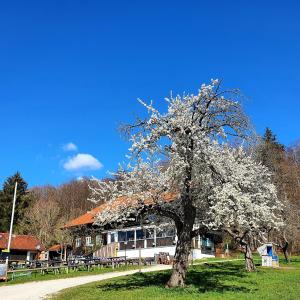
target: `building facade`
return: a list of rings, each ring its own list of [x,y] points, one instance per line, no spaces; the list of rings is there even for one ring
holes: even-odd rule
[[[11,246],[10,252],[8,253],[1,251],[7,249],[8,244],[9,234],[7,233],[0,233],[0,259],[3,260],[9,255],[9,260],[20,261],[32,261],[40,258],[40,254],[46,249],[37,238],[33,236],[27,235],[12,235]]]
[[[72,251],[72,255],[88,255],[96,257],[119,257],[136,258],[140,255],[145,258],[152,257],[161,253],[167,253],[174,257],[177,239],[175,227],[169,224],[164,224],[157,226],[153,224],[149,224],[142,226],[137,222],[135,223],[127,224],[120,229],[116,229],[108,225],[101,228],[95,224],[96,215],[106,206],[104,204],[67,223],[64,227],[65,230],[69,230],[73,238]],[[196,236],[192,242],[192,258],[197,259],[215,256],[215,244],[209,236]]]

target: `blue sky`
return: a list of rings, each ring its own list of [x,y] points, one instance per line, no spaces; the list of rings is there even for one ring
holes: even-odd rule
[[[175,93],[195,92],[203,82],[207,82],[212,78],[222,78],[226,88],[238,87],[247,97],[245,108],[260,134],[266,126],[271,127],[282,143],[289,145],[299,139],[300,22],[300,4],[295,1],[103,1],[61,1],[1,1],[0,9],[0,184],[8,176],[19,170],[31,186],[43,184],[58,184],[82,175],[102,177],[106,175],[107,170],[115,170],[119,162],[124,161],[129,144],[121,138],[117,128],[121,122],[129,122],[145,112],[135,99],[153,100],[160,105],[159,100],[168,95],[171,90]],[[83,170],[79,168],[82,161],[93,170]]]

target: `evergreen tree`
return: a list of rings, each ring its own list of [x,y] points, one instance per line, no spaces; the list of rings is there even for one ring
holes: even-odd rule
[[[267,127],[261,141],[259,145],[256,152],[258,161],[259,161],[264,165],[268,167],[272,172],[276,172],[278,168],[278,164],[282,161],[284,154],[285,150],[283,145],[278,142],[276,136],[272,131],[271,129]]]
[[[276,135],[274,134],[273,133],[270,128],[266,127],[265,132],[263,138],[264,141],[268,143],[275,143],[275,144],[277,143],[276,139]]]
[[[15,172],[17,173],[7,178],[3,185],[3,189],[0,194],[0,232],[7,232],[9,229],[10,222],[12,209],[12,205],[15,185],[15,182],[18,182],[16,204],[14,222],[15,226],[17,226],[21,219],[23,215],[25,208],[29,206],[31,198],[27,191],[28,186],[25,180],[24,180],[19,172]]]

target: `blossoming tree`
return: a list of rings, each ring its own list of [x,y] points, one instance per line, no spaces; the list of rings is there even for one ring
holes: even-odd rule
[[[97,216],[97,222],[102,225],[106,223],[115,224],[121,223],[133,217],[152,213],[169,219],[175,224],[178,238],[171,277],[167,283],[168,287],[184,286],[192,238],[211,229],[225,229],[236,234],[236,230],[240,229],[239,233],[261,227],[255,223],[260,222],[259,213],[252,214],[252,202],[257,203],[257,209],[272,202],[276,205],[277,198],[266,169],[256,163],[242,150],[237,151],[226,145],[231,137],[246,138],[249,134],[249,122],[237,99],[238,91],[222,91],[218,80],[212,80],[210,85],[202,85],[197,95],[173,96],[167,99],[168,108],[165,113],[161,113],[152,105],[140,100],[141,104],[149,111],[149,117],[126,127],[132,142],[130,150],[132,163],[128,165],[127,172],[119,172],[117,181],[102,182],[97,180],[91,188],[92,192],[91,201],[109,201],[107,209]],[[120,205],[114,205],[120,197],[130,197],[130,202],[122,201]],[[273,206],[267,208],[268,220],[272,220]],[[157,162],[165,160],[165,164]]]
[[[276,189],[271,178],[271,174],[267,168],[259,163],[250,155],[246,154],[242,147],[235,149],[231,149],[228,147],[223,147],[222,152],[218,157],[219,161],[216,165],[219,178],[219,183],[214,182],[209,199],[209,208],[207,212],[210,217],[210,228],[221,229],[231,235],[234,239],[241,247],[244,252],[246,268],[249,272],[255,270],[251,249],[251,241],[254,239],[259,242],[266,242],[267,232],[271,229],[278,229],[283,226],[282,219],[282,214],[283,204],[278,200]]]

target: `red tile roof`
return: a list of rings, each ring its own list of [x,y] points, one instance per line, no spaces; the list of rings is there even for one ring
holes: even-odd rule
[[[37,238],[33,236],[27,235],[16,235],[12,234],[11,249],[14,250],[18,250],[37,251],[35,250],[43,251],[46,249],[45,248]],[[9,234],[7,233],[0,233],[0,249],[7,249],[8,243]]]
[[[137,199],[133,197],[129,198],[130,197],[123,197],[125,196],[117,198],[115,201],[111,202],[113,203],[107,202],[80,216],[68,222],[64,227],[65,228],[74,227],[78,226],[83,225],[93,224],[95,221],[95,216],[102,211],[103,211],[107,208],[112,209],[116,208],[119,206],[129,206],[136,205],[137,203]],[[166,202],[170,202],[174,200],[175,198],[175,194],[170,193],[165,195],[164,199]],[[152,204],[154,202],[151,200],[146,200],[145,202],[147,206],[148,205]]]
[[[57,244],[52,246],[47,250],[50,251],[57,251],[61,250],[61,245],[59,244]]]
[[[97,207],[92,210],[87,212],[87,213],[80,216],[68,222],[64,227],[65,228],[77,226],[90,224],[94,223],[94,219],[97,213],[104,209],[103,208],[102,205],[98,207]]]

